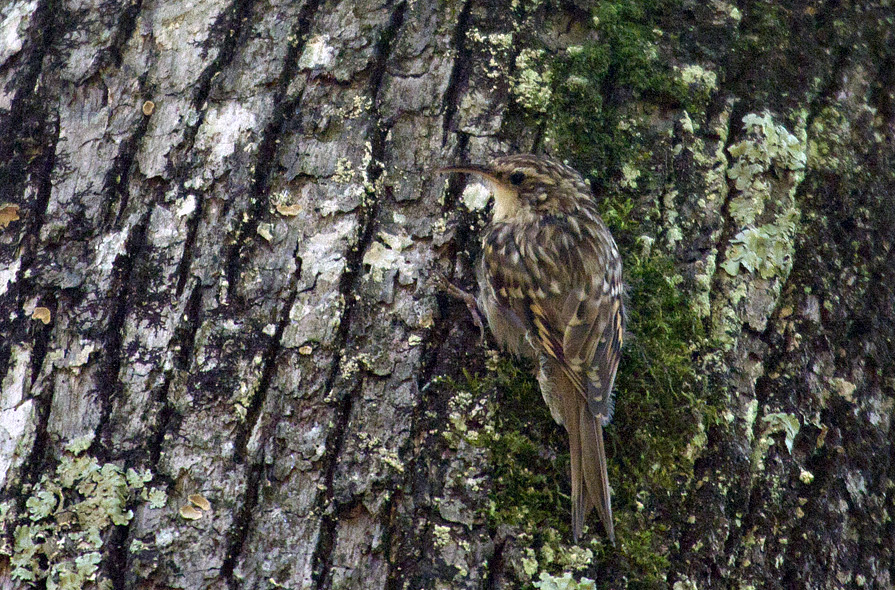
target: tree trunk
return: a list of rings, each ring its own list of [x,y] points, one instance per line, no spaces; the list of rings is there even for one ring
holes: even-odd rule
[[[271,0],[130,2],[8,0],[0,9],[0,587],[452,589],[457,588],[609,588],[895,588],[895,430],[895,12],[888,3],[627,1],[301,2]],[[468,289],[485,211],[481,192],[436,173],[439,166],[521,151],[551,152],[585,173],[625,257],[630,333],[617,384],[616,419],[606,430],[618,546],[607,545],[595,515],[578,547],[571,542],[567,446],[522,362],[487,350],[463,305],[441,294],[437,271]]]

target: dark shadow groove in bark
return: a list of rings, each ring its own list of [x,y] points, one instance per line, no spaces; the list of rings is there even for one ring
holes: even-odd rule
[[[202,302],[203,288],[198,279],[193,281],[192,291],[187,302],[184,312],[185,321],[178,327],[171,341],[178,343],[179,349],[173,360],[173,368],[166,376],[163,384],[158,390],[158,397],[155,401],[161,405],[153,431],[152,435],[147,443],[150,467],[154,473],[158,473],[157,467],[164,447],[165,435],[169,432],[177,431],[181,416],[169,400],[169,392],[172,385],[172,380],[178,380],[189,371],[194,348],[196,335],[203,321],[202,312]]]
[[[34,280],[29,276],[39,248],[39,234],[52,193],[52,172],[56,163],[56,146],[59,140],[60,131],[59,118],[54,116],[52,122],[52,133],[41,132],[39,136],[49,144],[35,167],[38,171],[36,197],[27,215],[23,215],[25,226],[17,245],[21,252],[19,268],[14,279],[8,285],[8,291],[0,299],[1,304],[4,300],[11,303],[8,309],[22,310],[30,294],[35,292]],[[42,326],[23,313],[3,314],[0,320],[0,334],[4,335],[0,340],[0,367],[8,368],[14,343],[32,341],[31,369],[29,381],[32,389],[39,378],[52,336],[53,324]],[[36,482],[44,465],[47,442],[47,429],[53,391],[50,387],[42,397],[32,397],[36,408],[35,440],[24,464],[26,468],[19,486],[9,492],[9,497],[21,497],[22,486]],[[0,196],[7,189],[11,191],[16,187],[0,182]],[[50,307],[55,317],[57,296],[50,292],[53,302]],[[47,127],[50,122],[45,118],[41,122],[41,128]],[[8,145],[0,141],[0,152]],[[4,172],[3,164],[0,163],[0,177]],[[24,508],[23,500],[19,508]]]
[[[191,125],[186,127],[181,145],[183,154],[189,154],[206,115],[206,102],[211,92],[213,81],[217,75],[230,65],[239,47],[244,25],[251,22],[251,13],[256,0],[236,0],[229,9],[220,15],[218,21],[212,26],[208,39],[208,43],[224,38],[217,57],[199,76],[196,82],[196,90],[192,101],[197,114],[196,121]],[[178,296],[182,293],[189,275],[194,253],[192,248],[201,222],[201,213],[204,208],[204,192],[200,191],[196,193],[196,210],[188,225],[184,254],[177,271],[178,279],[176,292]],[[191,164],[189,157],[184,157],[176,166],[173,185],[181,186]]]
[[[243,38],[245,24],[251,23],[251,16],[256,0],[234,0],[230,7],[221,13],[217,21],[210,28],[206,43],[201,51],[207,52],[209,46],[220,42],[218,54],[214,61],[205,68],[196,81],[196,90],[192,101],[198,116],[194,125],[188,129],[189,139],[187,145],[192,145],[196,133],[202,124],[206,113],[205,104],[211,92],[213,79],[230,65],[239,47],[246,45]]]
[[[39,242],[39,231],[43,224],[45,215],[52,193],[52,173],[56,159],[55,155],[60,133],[60,125],[57,117],[54,121],[54,127],[45,161],[41,168],[37,197],[33,214],[33,218],[28,220],[28,225],[22,240],[23,245],[22,262],[15,282],[17,295],[17,308],[21,309],[25,302],[24,294],[30,290],[22,290],[20,281],[21,277],[25,277],[36,256],[36,249]],[[49,330],[41,330],[40,337],[35,340],[34,353],[32,360],[31,386],[33,386],[40,373],[46,355],[48,343],[51,335]],[[29,322],[26,317],[21,322]],[[4,362],[1,366],[7,366]]]
[[[399,488],[389,501],[389,520],[384,528],[387,538],[383,543],[387,552],[386,590],[402,590],[409,573],[406,569],[405,556],[395,554],[396,548],[419,545],[406,537],[401,537],[392,531],[399,530],[404,533],[415,533],[414,525],[404,526],[397,522],[396,511],[407,496],[415,499],[417,491],[416,487],[417,471],[427,452],[413,453],[414,447],[425,435],[432,425],[426,415],[432,407],[429,388],[436,372],[442,365],[441,352],[447,343],[454,321],[446,321],[445,313],[440,313],[441,318],[429,332],[426,344],[427,349],[421,356],[418,377],[416,381],[419,401],[415,406],[411,418],[410,432],[401,454],[405,467],[403,480]],[[421,507],[417,506],[417,510],[410,517],[411,524]]]
[[[141,255],[145,248],[147,230],[152,210],[150,206],[139,222],[132,228],[124,248],[124,253],[116,258],[112,271],[113,277],[107,297],[115,302],[104,337],[103,348],[104,354],[98,382],[98,392],[101,408],[101,415],[97,429],[97,435],[90,446],[89,453],[101,460],[111,460],[115,458],[115,451],[111,445],[111,417],[113,400],[121,396],[122,386],[119,377],[124,352],[121,347],[123,339],[122,331],[125,323],[128,311],[133,303],[133,294],[142,292],[142,280],[132,281]]]
[[[320,590],[324,588],[330,573],[332,553],[338,521],[338,516],[334,502],[333,481],[349,420],[354,399],[360,393],[363,383],[363,379],[358,379],[356,387],[345,393],[340,401],[331,435],[327,441],[326,452],[321,462],[325,467],[324,492],[320,494],[315,512],[321,514],[319,537],[312,560],[312,576],[314,587]],[[326,388],[327,395],[332,391],[341,364],[338,358],[333,364],[333,369],[327,381]],[[348,335],[348,330],[340,328],[339,341],[344,342]],[[347,305],[342,320],[347,324],[349,317]]]
[[[234,463],[242,464],[246,462],[247,444],[257,422],[266,399],[282,348],[280,344],[283,332],[290,322],[290,312],[298,295],[297,284],[301,274],[301,261],[290,282],[290,296],[283,307],[281,319],[264,355],[262,376],[243,424],[234,438]],[[240,588],[241,581],[234,577],[234,569],[248,537],[248,531],[252,524],[253,512],[258,503],[261,482],[266,463],[265,456],[266,452],[262,452],[262,456],[250,464],[246,464],[245,469],[247,474],[245,492],[240,508],[233,518],[233,524],[229,535],[228,546],[221,569],[221,576],[227,583],[228,587],[235,589]],[[269,436],[264,436],[264,449]],[[276,427],[276,421],[271,426],[271,431]]]
[[[126,590],[126,586],[128,570],[127,565],[129,552],[127,540],[130,532],[130,522],[128,525],[114,526],[108,538],[107,545],[108,549],[105,553],[104,566],[105,572],[113,586],[113,590]]]
[[[464,281],[456,286],[467,287],[474,290],[474,264],[480,247],[478,232],[475,228],[480,225],[481,219],[478,213],[469,211],[465,206],[460,204],[462,195],[467,185],[468,180],[465,175],[451,174],[448,180],[448,185],[444,199],[444,209],[455,213],[450,223],[455,232],[453,239],[448,241],[442,248],[441,257],[450,262],[450,267],[446,277],[453,281],[459,278]],[[465,306],[454,298],[438,293],[441,322],[452,326],[460,317],[468,318],[468,312],[462,311],[447,313],[446,309],[465,310]],[[457,145],[452,158],[454,164],[468,161],[469,134],[457,131]],[[461,277],[456,277],[455,272],[459,260],[465,272]]]
[[[740,123],[745,112],[741,101],[734,100],[727,126],[727,136],[721,151],[725,159],[724,174],[728,189],[720,210],[723,225],[714,246],[715,251],[714,262],[717,269],[720,261],[724,259],[729,241],[739,230],[733,225],[733,219],[730,213],[730,202],[732,192],[735,188],[734,183],[727,176],[727,172],[730,168],[731,162],[728,150],[741,131]],[[722,288],[721,281],[721,269],[714,273],[710,282],[708,298],[710,302],[717,301]],[[707,333],[711,333],[712,318],[710,314],[703,322]],[[728,100],[725,96],[724,101]]]
[[[287,99],[286,94],[290,85],[297,75],[298,58],[303,52],[312,28],[314,18],[323,0],[314,0],[303,5],[290,37],[299,40],[290,46],[283,68],[278,80],[273,102],[276,106],[264,131],[258,148],[252,190],[255,204],[246,216],[245,221],[240,222],[234,232],[234,237],[227,249],[223,266],[229,286],[238,285],[238,278],[242,263],[243,236],[254,234],[264,211],[268,204],[266,199],[261,198],[267,191],[270,178],[275,163],[279,140],[289,116],[297,112],[291,122],[295,124],[300,123],[303,113],[297,108],[304,96],[304,91],[299,91],[297,95]]]
[[[35,286],[29,272],[37,256],[40,244],[39,234],[52,193],[52,172],[56,163],[56,146],[59,139],[60,129],[58,117],[53,119],[53,130],[51,134],[43,134],[49,144],[45,151],[45,156],[38,169],[36,198],[25,219],[25,226],[19,246],[21,252],[19,268],[14,280],[9,285],[9,289],[3,299],[14,302],[12,308],[18,310],[24,309],[29,294],[34,293]],[[33,320],[23,314],[13,316],[4,316],[0,321],[0,332],[5,334],[0,347],[0,366],[8,367],[13,342],[26,342],[29,338],[29,329],[35,333],[30,382],[33,387],[38,378],[46,355],[48,342],[51,336],[52,323],[45,329],[37,329],[32,324]],[[2,175],[2,165],[0,165],[0,175]]]
[[[375,110],[374,115],[377,121],[381,121],[378,109],[378,98],[393,43],[404,21],[407,4],[405,0],[396,5],[388,25],[381,35],[377,43],[374,63],[372,64],[370,78],[370,88]],[[380,150],[386,137],[386,133],[380,133]],[[374,163],[376,158],[374,153]]]
[[[449,211],[457,211],[457,205],[464,190],[466,185],[464,175],[458,174],[451,174],[448,178],[448,184],[444,200],[444,210]],[[458,131],[456,148],[451,157],[452,162],[444,162],[444,165],[465,163],[468,158],[468,154],[469,134]],[[456,238],[449,243],[456,241]]]
[[[279,141],[288,113],[293,112],[302,99],[303,92],[290,100],[285,100],[286,93],[297,72],[298,56],[302,53],[311,29],[313,18],[321,4],[319,0],[305,3],[292,30],[292,37],[301,41],[291,44],[278,80],[274,101],[277,105],[266,127],[259,147],[252,190],[255,206],[247,221],[237,231],[238,236],[254,232],[261,214],[267,203],[262,197],[267,191]],[[282,335],[290,320],[290,312],[298,294],[297,286],[302,270],[302,261],[298,256],[298,245],[292,255],[297,261],[297,266],[287,290],[289,294],[274,335],[264,356],[262,376],[243,423],[235,437],[234,446],[234,462],[241,463],[245,461],[248,441],[263,408],[281,348]],[[245,532],[251,519],[251,511],[257,502],[257,489],[253,492],[247,489],[247,499],[236,520],[237,528],[222,570],[229,583],[234,583],[232,575],[237,559],[245,540]],[[225,267],[232,286],[241,266],[240,239],[236,239],[229,249]],[[257,481],[263,468],[263,462],[250,465]],[[239,526],[240,519],[244,520],[244,524]],[[251,499],[251,508],[247,508]],[[276,421],[270,428],[275,428]]]
[[[386,571],[385,582],[383,590],[396,590],[401,587],[398,585],[399,579],[393,570],[393,547],[392,543],[396,536],[396,517],[397,507],[403,498],[402,488],[399,488],[391,494],[384,507],[382,513],[381,524],[383,532],[381,545],[385,548],[384,553],[384,557],[386,565]]]
[[[182,296],[190,275],[196,238],[203,218],[205,200],[201,195],[197,195],[195,209],[187,221],[187,230],[183,248],[183,254],[179,262],[176,273],[177,281],[173,298],[178,299]],[[201,290],[201,287],[196,285],[195,290]]]
[[[142,9],[143,4],[143,0],[135,0],[121,12],[118,18],[118,25],[110,41],[108,50],[100,61],[97,71],[100,71],[106,67],[111,66],[117,69],[120,68],[123,62],[123,50],[136,29],[138,18]]]
[[[290,37],[300,40],[290,45],[278,80],[273,102],[276,106],[264,130],[258,150],[251,192],[254,198],[254,206],[246,217],[246,221],[239,224],[235,232],[235,238],[227,249],[224,266],[229,285],[236,286],[242,264],[241,237],[254,232],[267,201],[261,197],[266,193],[280,137],[288,114],[295,112],[303,97],[303,92],[287,100],[286,93],[297,72],[298,57],[304,49],[315,16],[320,4],[319,0],[303,4]],[[282,309],[282,317],[264,355],[262,375],[244,421],[234,438],[234,462],[240,464],[246,461],[247,445],[265,402],[281,349],[282,334],[290,321],[289,315],[298,293],[297,283],[301,275],[302,266],[299,260],[288,290],[288,299]],[[234,570],[245,544],[258,500],[265,463],[263,455],[257,461],[245,465],[246,479],[244,496],[235,514],[220,575],[231,589],[240,587],[240,580],[234,577]],[[180,282],[186,282],[189,264],[185,264],[181,269]],[[266,446],[266,436],[262,449]]]
[[[469,27],[472,0],[467,0],[460,11],[451,44],[456,53],[450,79],[443,98],[443,126],[442,147],[446,146],[449,134],[452,130],[453,119],[458,109],[462,88],[468,84],[469,66],[473,60],[466,44],[466,38]]]
[[[21,242],[21,264],[7,297],[16,300],[15,309],[22,309],[29,293],[33,292],[30,279],[25,279],[36,257],[39,243],[39,234],[52,193],[52,175],[56,162],[56,148],[60,135],[60,124],[58,116],[53,112],[52,133],[45,136],[49,139],[39,174],[37,193],[33,209],[26,219],[26,225]],[[44,390],[44,395],[33,397],[36,419],[34,442],[23,465],[25,466],[19,485],[14,489],[9,489],[8,497],[16,498],[19,514],[24,514],[27,494],[20,493],[24,487],[34,485],[40,478],[41,473],[46,471],[47,451],[49,443],[48,427],[55,373],[50,372],[48,378],[51,382]],[[33,338],[30,384],[33,389],[38,379],[45,360],[52,333],[52,324],[37,331]],[[19,332],[19,341],[26,341],[28,337],[28,323],[33,320],[23,315],[17,319],[11,321],[4,318],[0,326],[12,324],[0,355],[3,367],[7,367],[14,333]],[[12,157],[12,153],[3,155],[3,146],[12,144],[0,141],[0,155]],[[0,163],[0,174],[4,171]]]
[[[247,410],[245,418],[234,437],[234,448],[233,461],[238,464],[246,461],[247,445],[257,422],[266,399],[272,378],[277,365],[277,360],[282,349],[281,342],[283,333],[291,321],[290,313],[298,294],[298,283],[300,279],[302,270],[301,259],[299,258],[296,270],[291,279],[288,289],[289,295],[281,310],[281,318],[263,356],[262,367],[262,374],[257,389]]]
[[[259,196],[267,192],[271,173],[274,164],[277,160],[275,157],[280,136],[288,114],[293,112],[304,96],[300,92],[293,100],[287,100],[286,95],[290,85],[298,73],[298,59],[303,52],[312,28],[313,20],[323,0],[312,0],[302,6],[292,31],[291,37],[300,41],[290,45],[284,61],[284,66],[277,82],[277,89],[272,102],[277,105],[265,130],[263,138],[259,146],[254,179],[253,194]],[[266,206],[258,198],[257,214]],[[251,216],[257,220],[258,215]]]
[[[103,225],[107,227],[119,225],[129,202],[130,194],[129,187],[132,173],[135,169],[134,160],[140,144],[148,128],[150,117],[144,116],[138,123],[137,127],[131,135],[119,144],[117,153],[106,175],[102,192],[103,196],[103,207],[106,211]],[[145,80],[141,80],[140,85],[142,90]],[[117,201],[117,212],[113,212]]]
[[[883,539],[895,539],[895,521],[890,518],[885,524],[884,534],[882,536]],[[895,481],[895,461],[890,457],[887,473],[886,474],[885,480],[889,482]],[[895,422],[889,427],[888,440],[890,449],[895,449]],[[895,579],[895,557],[890,557],[890,564],[888,569],[890,574],[890,580]],[[895,492],[890,487],[886,495],[890,506],[895,502]],[[895,304],[895,300],[891,303]]]
[[[257,505],[261,479],[265,460],[263,452],[257,464],[245,466],[246,475],[245,492],[240,509],[235,518],[229,534],[228,547],[220,572],[220,577],[226,581],[228,588],[235,590],[241,588],[242,581],[234,577],[233,573],[237,559],[244,545],[252,518],[252,512]]]
[[[113,269],[113,280],[109,292],[115,294],[116,303],[104,339],[104,356],[98,386],[102,414],[97,429],[97,434],[92,443],[89,451],[95,458],[112,461],[120,457],[111,444],[111,418],[114,399],[122,397],[122,384],[118,378],[125,354],[122,349],[123,331],[128,311],[132,306],[135,294],[142,293],[142,279],[132,280],[146,246],[146,235],[152,210],[150,206],[138,224],[134,226],[125,244],[124,253],[116,259]],[[107,543],[108,549],[103,554],[103,569],[109,573],[116,590],[124,588],[124,575],[128,552],[127,543],[129,529],[129,525],[114,528]]]
[[[259,146],[255,177],[251,194],[256,197],[262,196],[267,187],[268,179],[273,163],[287,113],[296,112],[296,106],[300,104],[304,93],[300,93],[290,100],[276,100],[277,106],[263,134],[263,138]],[[227,283],[231,287],[230,292],[231,301],[235,302],[238,293],[232,288],[239,283],[239,277],[243,264],[243,237],[255,233],[262,213],[268,205],[267,199],[255,198],[254,205],[238,223],[226,252],[223,265]],[[295,125],[300,122],[303,114],[299,111],[292,121]]]
[[[494,552],[488,560],[484,569],[487,573],[483,586],[484,590],[500,590],[499,582],[504,569],[504,560],[503,553],[506,543],[504,540],[495,543]]]
[[[743,547],[741,542],[745,531],[749,531],[758,519],[757,508],[761,506],[761,494],[764,489],[761,474],[754,473],[750,461],[750,470],[742,482],[742,492],[738,495],[744,500],[736,503],[735,513],[729,514],[732,523],[738,518],[740,524],[731,524],[723,549],[721,562],[733,564],[730,569],[741,572]],[[771,396],[772,380],[767,377],[768,367],[777,363],[781,355],[764,359],[765,373],[755,383],[755,398],[758,404],[757,413],[752,425],[752,437],[753,445],[758,445],[763,433],[766,404]],[[767,344],[776,329],[776,323],[772,317],[767,323],[765,331],[760,334],[744,328],[743,336],[758,339]],[[768,345],[771,351],[776,350]]]
[[[5,496],[16,500],[18,514],[26,514],[26,504],[29,494],[20,493],[26,486],[30,488],[39,481],[41,474],[49,471],[47,449],[49,445],[48,425],[52,402],[52,397],[48,395],[33,398],[35,406],[36,422],[34,443],[24,464],[25,468],[18,487],[8,488],[8,492]],[[45,389],[51,393],[54,389],[54,379],[51,373],[50,382]]]
[[[48,350],[48,346],[51,340],[52,334],[52,324],[45,326],[34,326],[34,331],[32,341],[32,365],[31,386],[33,387],[39,375]],[[54,296],[52,309],[55,309],[58,301]],[[27,318],[22,321],[27,321],[31,318]],[[1,362],[0,366],[4,366]]]
[[[22,55],[27,57],[27,64],[21,68],[25,73],[15,77],[19,85],[14,91],[7,116],[0,118],[0,177],[5,179],[0,185],[0,201],[12,200],[13,195],[21,195],[21,184],[25,179],[27,167],[21,143],[26,134],[22,130],[31,120],[34,112],[41,112],[38,94],[42,89],[38,84],[46,55],[58,34],[59,25],[55,17],[62,13],[58,0],[47,0],[37,6],[31,29],[26,33],[25,38],[35,40],[28,47],[22,49]]]
[[[879,83],[872,91],[871,102],[877,105],[878,111],[890,128],[890,134],[894,131],[893,126],[895,126],[895,96],[891,91],[895,86],[895,56],[891,52],[885,59],[881,65],[878,72]]]

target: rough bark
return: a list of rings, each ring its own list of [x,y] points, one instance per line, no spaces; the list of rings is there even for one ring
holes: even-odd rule
[[[895,15],[886,2],[860,4],[681,2],[349,2],[244,0],[98,2],[67,0],[11,0],[0,10],[0,586],[155,588],[468,588],[565,587],[557,578],[572,573],[571,586],[703,588],[892,588],[895,560],[892,412],[895,406]],[[605,546],[595,521],[580,548],[570,544],[565,445],[526,372],[482,349],[463,306],[441,295],[431,277],[436,269],[468,286],[483,211],[476,192],[434,174],[439,165],[534,148],[566,159],[590,177],[630,270],[631,337],[619,378],[616,422],[607,429],[619,547]]]

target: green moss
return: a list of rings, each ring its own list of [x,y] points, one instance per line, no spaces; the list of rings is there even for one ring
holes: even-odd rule
[[[479,400],[492,399],[497,389],[496,406],[488,411],[489,423],[475,430],[469,430],[469,412],[451,410],[449,417],[451,428],[446,435],[450,440],[459,435],[472,444],[489,449],[492,458],[494,486],[491,491],[489,513],[485,516],[495,527],[501,524],[518,525],[531,534],[549,528],[570,535],[568,497],[561,490],[561,483],[567,476],[568,451],[563,442],[562,429],[554,423],[527,362],[504,355],[490,360],[487,373],[480,375],[464,373],[465,380],[444,380],[453,391],[452,406],[459,404],[464,407],[463,399]]]
[[[610,478],[614,494],[618,550],[624,558],[625,574],[632,583],[641,587],[652,587],[663,583],[668,564],[669,529],[656,523],[673,521],[681,489],[692,476],[693,462],[705,444],[707,427],[718,421],[720,399],[709,394],[710,388],[701,365],[700,353],[711,348],[698,311],[679,286],[681,279],[672,260],[659,249],[641,247],[633,204],[628,198],[617,196],[601,200],[602,215],[617,240],[624,259],[625,276],[628,287],[628,336],[616,382],[616,418],[605,431],[610,452]],[[605,560],[619,559],[616,555],[606,554]],[[656,518],[666,512],[666,518]]]
[[[134,516],[128,505],[137,498],[148,499],[148,490],[144,485],[153,478],[150,472],[140,473],[132,469],[125,471],[113,463],[100,464],[95,457],[83,454],[89,446],[90,439],[79,439],[68,444],[53,477],[46,475],[33,487],[25,503],[27,524],[20,524],[15,528],[13,552],[10,561],[13,579],[37,585],[45,584],[48,589],[78,589],[91,585],[112,587],[110,582],[99,578],[99,563],[106,533],[113,526],[126,525]],[[154,491],[155,504],[164,492]]]
[[[611,95],[618,93],[626,96],[626,105],[636,105],[644,101],[666,107],[687,109],[691,113],[703,112],[716,83],[716,75],[694,65],[676,69],[661,55],[659,42],[663,34],[658,27],[660,16],[672,8],[672,2],[639,2],[619,0],[613,2],[601,2],[593,11],[594,40],[572,48],[557,57],[550,68],[554,85],[547,123],[547,139],[555,144],[554,151],[568,156],[574,165],[602,186],[621,174],[627,165],[629,182],[630,172],[649,158],[651,140],[640,135],[637,117],[633,120],[609,99]]]
[[[633,448],[630,455],[643,459],[643,468],[658,475],[653,465],[673,458],[660,456],[669,451],[675,454],[686,446],[700,430],[704,418],[716,419],[716,410],[707,397],[707,389],[698,364],[698,353],[708,345],[702,321],[685,293],[679,287],[680,279],[673,260],[658,249],[641,247],[631,199],[619,196],[601,200],[602,217],[616,238],[624,259],[624,272],[627,285],[628,337],[616,382],[618,404],[615,435],[611,426],[606,430],[614,437],[625,441],[625,455],[629,454],[627,447],[633,441],[643,439],[646,443],[642,449]],[[649,478],[673,486],[673,473],[668,472],[657,479],[655,474]],[[689,467],[681,464],[681,472],[686,473]],[[626,434],[629,419],[631,432]],[[656,445],[662,439],[665,443]]]

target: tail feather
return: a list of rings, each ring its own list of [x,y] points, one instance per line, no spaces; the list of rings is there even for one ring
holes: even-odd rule
[[[585,487],[587,492],[589,503],[596,508],[611,544],[615,543],[614,527],[612,520],[611,498],[608,483],[608,473],[602,429],[601,419],[592,415],[582,400],[580,415],[580,442],[582,457],[581,461]]]
[[[582,474],[582,452],[579,432],[577,428],[568,428],[571,462],[572,511],[572,519],[573,537],[576,542],[581,534],[585,518],[589,510],[586,499],[587,495],[584,491],[584,480]]]
[[[572,382],[563,375],[555,375],[555,399],[558,403],[560,412],[569,437],[571,461],[572,513],[573,539],[577,542],[581,534],[585,518],[592,508],[596,508],[610,541],[614,544],[614,531],[608,483],[607,466],[602,431],[601,419],[592,415],[585,400],[576,390]]]

